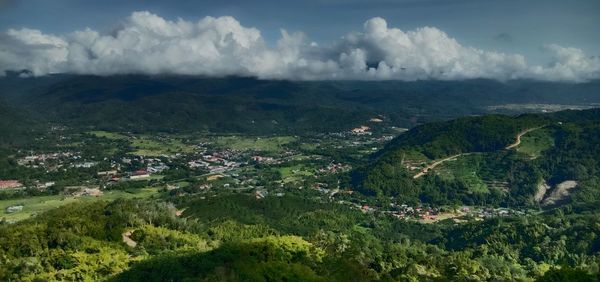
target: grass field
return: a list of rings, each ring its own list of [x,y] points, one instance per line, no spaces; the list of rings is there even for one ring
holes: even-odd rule
[[[251,150],[256,151],[275,152],[281,152],[284,150],[283,145],[290,143],[296,140],[296,138],[291,136],[262,137],[252,137],[230,136],[221,136],[216,139],[216,144],[221,147],[242,151],[247,151]]]
[[[193,148],[183,143],[177,139],[169,139],[164,141],[152,139],[148,137],[142,136],[132,140],[131,145],[134,150],[130,153],[137,155],[146,156],[159,156],[164,154],[187,153],[191,152]]]
[[[294,166],[283,167],[279,169],[279,171],[282,179],[284,183],[288,183],[298,181],[302,179],[303,177],[310,176],[314,175],[314,174],[310,169],[309,167],[302,165],[296,165]]]
[[[59,195],[45,196],[41,196],[19,199],[0,200],[0,207],[2,214],[0,218],[4,218],[8,221],[18,221],[26,219],[49,210],[71,203],[82,201],[96,201],[101,200],[110,201],[122,198],[122,199],[141,198],[150,197],[158,192],[158,188],[146,188],[142,189],[138,189],[135,193],[122,191],[105,191],[103,195],[98,197],[92,196],[84,196],[76,198]],[[23,205],[23,210],[10,214],[5,212],[7,207],[15,205]]]
[[[543,151],[548,149],[554,146],[554,140],[552,136],[552,132],[548,129],[543,128],[541,129],[535,130],[528,133],[521,137],[521,142],[516,149],[518,152],[523,153],[527,155],[532,158],[536,158],[540,156]]]
[[[158,156],[166,154],[174,154],[179,152],[188,153],[192,151],[192,147],[185,144],[175,137],[171,138],[156,139],[150,136],[138,135],[134,137],[130,137],[119,133],[103,131],[92,131],[88,133],[100,138],[106,138],[112,140],[129,140],[130,144],[133,149],[131,153],[136,155],[147,156]]]
[[[129,139],[127,138],[129,137],[119,133],[104,131],[92,131],[88,133],[100,138],[105,138],[113,140],[118,140]]]

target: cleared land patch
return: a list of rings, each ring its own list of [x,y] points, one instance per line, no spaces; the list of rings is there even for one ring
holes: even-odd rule
[[[125,135],[118,133],[114,132],[102,131],[92,131],[88,133],[100,138],[105,138],[113,140],[121,140],[128,139],[129,137]]]
[[[281,175],[281,179],[282,179],[284,183],[288,183],[298,181],[303,179],[303,177],[310,176],[314,175],[314,174],[310,169],[309,167],[299,164],[299,165],[284,167],[279,168],[279,171]]]
[[[145,188],[141,189],[136,189],[135,192],[129,191],[104,191],[103,195],[99,196],[86,196],[76,197],[61,195],[43,196],[39,196],[27,198],[2,200],[0,202],[0,207],[2,214],[0,217],[8,221],[18,221],[23,220],[52,209],[68,204],[81,201],[97,201],[102,200],[111,201],[117,199],[144,198],[152,196],[158,192],[158,188]],[[6,208],[16,205],[23,205],[23,210],[12,213],[6,213]]]
[[[477,154],[471,154],[462,156],[453,160],[446,161],[437,168],[436,173],[445,180],[457,180],[463,182],[468,187],[469,191],[476,193],[488,193],[489,189],[484,181],[478,173],[481,156]]]
[[[166,138],[163,140],[159,140],[143,136],[132,140],[131,145],[133,149],[132,154],[144,156],[158,156],[167,154],[184,153],[189,153],[194,149],[190,146],[185,144],[180,140],[171,138]]]
[[[542,152],[554,146],[554,139],[552,133],[550,129],[544,128],[532,131],[521,137],[521,143],[517,146],[516,150],[521,153],[524,153],[532,158],[536,158],[541,156]]]

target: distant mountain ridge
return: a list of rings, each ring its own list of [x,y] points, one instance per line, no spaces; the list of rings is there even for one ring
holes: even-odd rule
[[[31,78],[20,78],[14,74],[0,79],[0,99],[4,99],[8,104],[33,118],[56,123],[63,123],[71,126],[133,131],[179,131],[184,130],[218,132],[259,133],[290,133],[321,132],[347,130],[364,122],[374,115],[383,115],[390,124],[403,127],[411,127],[426,122],[449,119],[467,115],[481,115],[489,112],[489,106],[513,103],[550,103],[575,105],[600,103],[600,81],[578,84],[531,81],[511,81],[503,83],[491,80],[439,81],[419,81],[409,82],[395,81],[375,82],[353,81],[318,81],[310,82],[263,80],[236,77],[214,78],[187,76],[143,76],[139,75],[97,76],[59,75]]]

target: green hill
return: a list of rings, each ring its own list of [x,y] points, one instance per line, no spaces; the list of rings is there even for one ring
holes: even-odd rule
[[[600,150],[600,110],[556,112],[552,114],[524,115],[513,117],[497,115],[462,118],[450,121],[428,124],[417,127],[391,141],[382,151],[376,154],[371,164],[354,172],[354,182],[364,194],[382,196],[393,196],[405,201],[449,204],[536,205],[553,192],[549,191],[536,201],[533,196],[539,192],[539,184],[545,182],[552,188],[565,181],[576,181],[578,185],[572,198],[582,198],[576,195],[585,195],[589,200],[597,199],[600,192],[598,181]],[[520,143],[516,143],[517,135],[522,135]]]

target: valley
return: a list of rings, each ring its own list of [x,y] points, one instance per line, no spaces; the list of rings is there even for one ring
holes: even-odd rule
[[[181,109],[173,115],[158,106],[170,93],[122,97],[116,86],[85,104],[101,103],[104,109],[84,109],[91,116],[83,116],[74,100],[72,106],[41,123],[32,111],[46,114],[50,111],[11,97],[10,107],[19,108],[27,118],[16,118],[20,126],[8,126],[0,147],[0,241],[9,242],[0,248],[0,280],[54,280],[161,281],[166,273],[177,281],[200,277],[209,280],[227,280],[229,276],[254,280],[254,273],[263,277],[300,277],[304,280],[327,281],[336,280],[495,280],[502,279],[531,281],[568,271],[587,277],[600,262],[598,252],[600,228],[597,205],[600,201],[598,136],[600,119],[599,109],[582,109],[542,113],[499,114],[462,107],[467,116],[457,117],[424,106],[420,111],[405,105],[393,109],[378,103],[359,106],[344,93],[320,106],[332,110],[326,114],[295,108],[288,103],[285,108],[262,94],[250,99],[263,105],[269,99],[270,114],[242,110],[247,116],[234,116],[247,97],[191,95],[186,103],[221,101],[220,115],[183,113]],[[275,87],[279,82],[244,81],[252,87]],[[350,99],[345,110],[333,105],[341,96]],[[83,94],[60,89],[68,100]],[[130,99],[139,101],[142,108],[129,111]],[[119,108],[123,115],[118,115],[107,108]],[[225,117],[233,117],[223,126]]]
[[[0,282],[180,282],[203,281],[244,282],[418,282],[600,282],[600,1],[402,0],[353,1],[325,0],[285,1],[27,0],[0,0]]]

